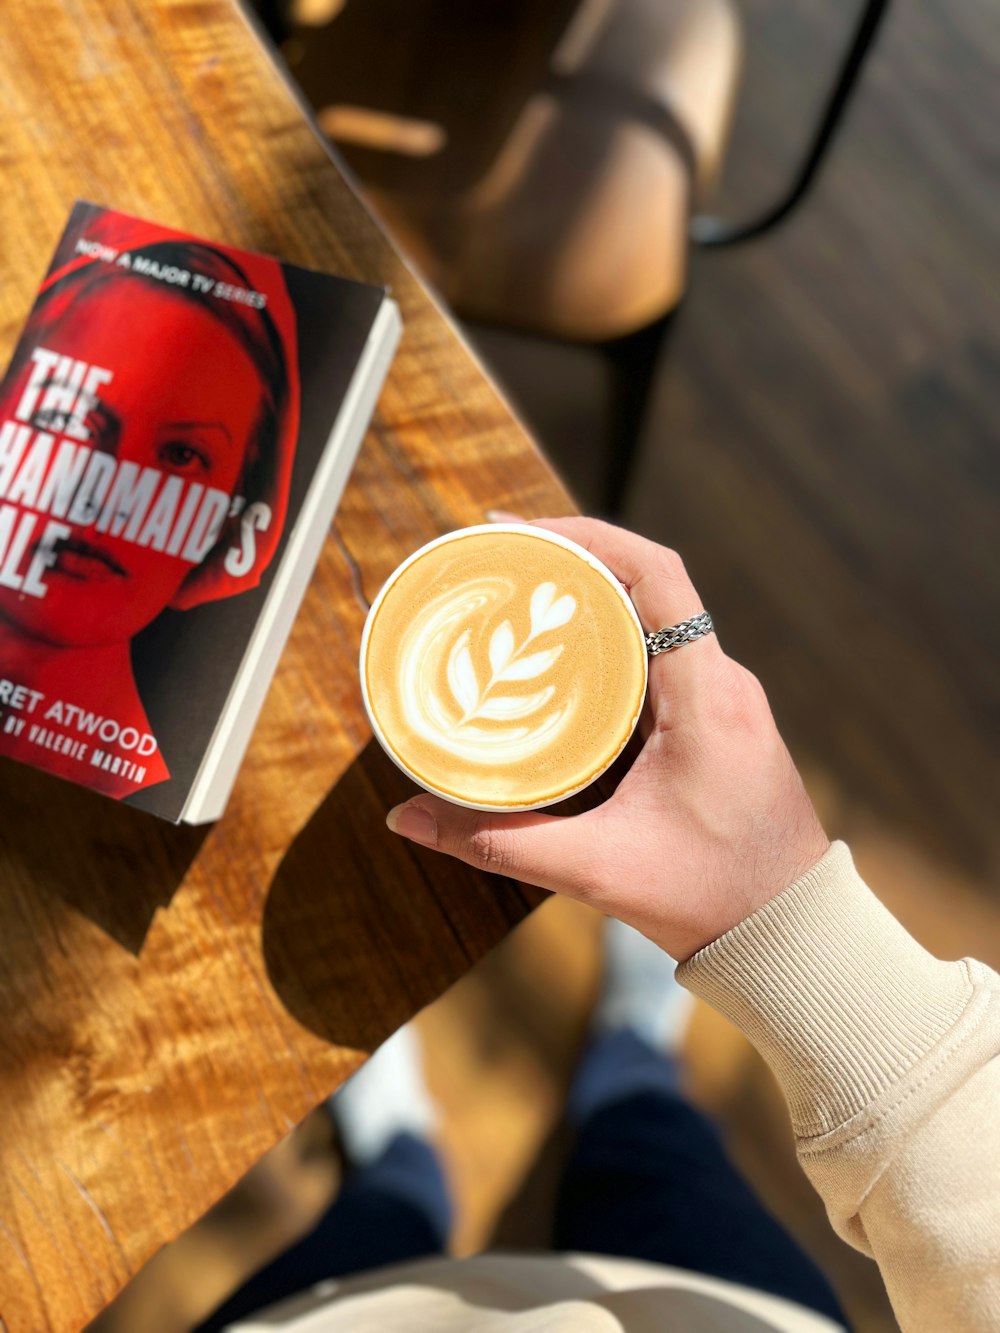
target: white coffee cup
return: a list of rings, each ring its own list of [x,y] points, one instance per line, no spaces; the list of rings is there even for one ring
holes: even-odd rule
[[[647,655],[643,628],[618,578],[585,548],[558,534],[526,524],[489,524],[454,531],[420,548],[393,572],[373,603],[364,628],[360,657],[362,696],[374,734],[391,759],[421,787],[462,806],[489,811],[524,811],[550,805],[574,795],[599,777],[622,752],[638,722],[647,684]]]

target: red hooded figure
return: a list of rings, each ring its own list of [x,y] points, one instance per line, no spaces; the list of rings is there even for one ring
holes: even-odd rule
[[[63,237],[0,391],[0,478],[7,477],[3,512],[8,560],[18,512],[33,513],[34,540],[25,549],[21,570],[42,570],[44,580],[0,586],[1,676],[30,683],[36,699],[25,720],[40,731],[4,736],[4,752],[119,798],[169,777],[168,758],[159,753],[132,671],[131,639],[167,609],[185,610],[256,587],[274,555],[283,530],[299,421],[299,394],[295,316],[280,266],[275,260],[191,241],[165,228],[97,210],[79,209],[79,223]],[[122,761],[81,774],[81,753],[65,739],[69,735]],[[61,735],[59,748],[44,749],[47,728]]]

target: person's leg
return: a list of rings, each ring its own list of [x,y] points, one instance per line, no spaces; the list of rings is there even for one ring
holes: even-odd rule
[[[598,1030],[577,1072],[566,1112],[578,1135],[563,1181],[555,1219],[554,1243],[557,1249],[620,1255],[662,1263],[731,1280],[791,1299],[843,1322],[844,1317],[825,1277],[754,1195],[728,1159],[717,1128],[681,1096],[677,1061],[655,1049],[648,1038],[653,1015],[662,1033],[664,1011],[679,1010],[671,961],[662,953],[658,979],[654,954],[639,962],[642,947],[637,945],[624,973],[635,999],[622,998],[622,986],[608,976],[615,1003],[599,1005]],[[609,958],[609,971],[622,970],[624,960]],[[610,1031],[605,1017],[610,1009],[619,1027]],[[627,1023],[630,1002],[636,1014],[634,1023]]]
[[[441,1254],[446,1247],[451,1217],[451,1206],[440,1165],[430,1145],[408,1134],[399,1134],[374,1164],[348,1173],[336,1199],[311,1232],[256,1274],[196,1329],[195,1333],[214,1333],[236,1319],[305,1290],[322,1281],[420,1257]]]
[[[214,1333],[231,1321],[310,1288],[320,1281],[445,1252],[451,1224],[452,1206],[440,1162],[424,1135],[433,1128],[434,1113],[420,1075],[418,1044],[411,1029],[401,1029],[329,1103],[350,1165],[339,1194],[311,1232],[256,1274],[208,1318],[194,1333]]]

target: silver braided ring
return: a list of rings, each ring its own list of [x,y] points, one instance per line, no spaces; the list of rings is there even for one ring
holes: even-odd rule
[[[645,640],[649,655],[655,655],[673,650],[713,632],[713,623],[711,615],[705,610],[696,615],[673,626],[647,634]]]

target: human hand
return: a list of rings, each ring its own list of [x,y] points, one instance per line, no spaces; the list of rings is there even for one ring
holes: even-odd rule
[[[677,960],[685,960],[780,892],[826,853],[829,843],[774,721],[757,678],[724,654],[714,633],[650,661],[647,699],[640,725],[642,749],[612,796],[600,806],[578,815],[480,813],[424,793],[390,811],[386,822],[398,834],[484,869],[574,897],[639,929]],[[593,552],[623,583],[647,632],[680,622],[703,608],[677,553],[636,535],[594,519],[539,520],[537,526],[562,534]]]

